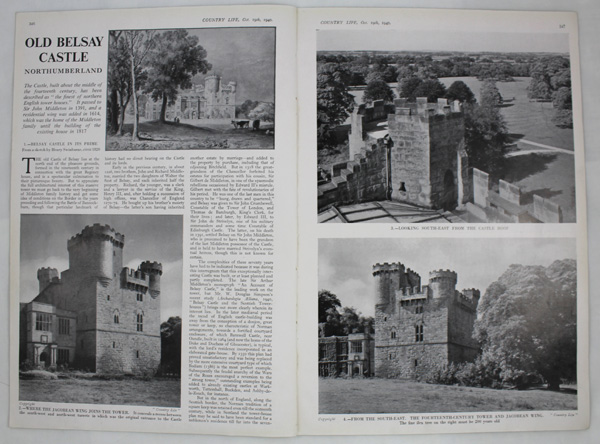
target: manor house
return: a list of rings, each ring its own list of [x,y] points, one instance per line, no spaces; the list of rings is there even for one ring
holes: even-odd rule
[[[174,104],[167,107],[166,119],[173,121],[175,118],[196,120],[201,119],[234,119],[236,115],[235,111],[237,83],[231,80],[227,85],[222,84],[221,76],[215,75],[205,76],[204,85],[193,85],[191,89],[180,91]],[[145,96],[141,101],[143,110],[139,113],[149,120],[157,120],[160,116],[162,101],[155,101],[149,96]]]
[[[136,270],[123,267],[123,252],[126,237],[107,225],[93,224],[68,240],[69,268],[60,274],[53,268],[38,269],[39,293],[30,303],[22,303],[20,309],[20,360],[43,368],[66,365],[101,373],[153,373],[159,367],[161,354],[160,321],[160,281],[163,267],[158,262],[143,261]]]

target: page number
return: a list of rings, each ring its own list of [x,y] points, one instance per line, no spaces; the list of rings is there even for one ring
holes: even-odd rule
[[[565,24],[559,24],[559,29],[563,29],[567,26]]]
[[[29,22],[29,24],[28,22],[29,26],[34,26],[35,24],[35,22]]]

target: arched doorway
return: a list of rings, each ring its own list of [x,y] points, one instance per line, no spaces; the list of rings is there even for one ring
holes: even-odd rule
[[[40,364],[44,366],[45,367],[49,367],[51,364],[51,358],[49,353],[45,351],[40,354]]]
[[[452,210],[457,207],[457,187],[455,181],[454,175],[451,170],[447,170],[444,175],[442,199],[441,200],[442,208],[447,211]]]

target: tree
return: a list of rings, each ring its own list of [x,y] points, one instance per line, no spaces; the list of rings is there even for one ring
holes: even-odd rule
[[[325,63],[318,68],[317,79],[317,114],[318,142],[317,144],[319,149],[326,147],[333,143],[332,136],[332,130],[337,126],[343,123],[351,112],[354,106],[354,98],[348,91],[347,87],[351,75],[347,68],[335,63]]]
[[[419,84],[419,86],[415,89],[413,93],[415,97],[426,97],[428,102],[436,102],[438,98],[445,97],[446,93],[446,89],[444,85],[437,79],[428,79]]]
[[[127,52],[129,60],[129,70],[131,78],[131,90],[134,118],[132,133],[132,140],[136,141],[139,140],[139,115],[137,91],[142,87],[143,80],[141,76],[144,74],[144,63],[148,54],[154,46],[154,39],[156,35],[156,31],[152,30],[132,30],[123,32],[122,36],[124,40],[123,43]]]
[[[248,113],[254,109],[259,103],[258,101],[255,101],[247,99],[241,105],[236,107],[236,115],[239,116],[248,117]]]
[[[127,41],[122,31],[110,31],[110,44],[108,64],[108,85],[110,90],[109,103],[109,123],[112,132],[122,136],[123,133],[125,114],[129,103],[133,95],[133,78],[131,74],[131,66],[129,49],[126,45]],[[140,64],[135,69],[135,78],[138,86],[143,85],[147,78],[147,74]]]
[[[184,28],[172,31],[167,31],[157,35],[154,41],[153,49],[148,60],[149,79],[146,85],[145,92],[150,94],[155,101],[162,100],[160,116],[160,121],[165,123],[167,106],[175,103],[179,89],[189,89],[192,85],[191,81],[193,76],[199,73],[204,74],[213,67],[206,59],[207,54],[203,47],[199,45],[199,38],[190,34]]]
[[[470,166],[477,168],[497,177],[502,177],[505,166],[505,153],[508,140],[507,128],[498,106],[502,99],[493,81],[485,81],[480,92],[481,103],[468,103],[463,106],[465,121],[465,139],[466,149],[469,159]]]
[[[494,80],[485,80],[481,86],[480,95],[480,102],[482,106],[497,107],[503,104],[503,98],[498,89]]]
[[[407,77],[402,77],[402,72],[398,78],[398,89],[399,97],[406,98],[409,102],[413,102],[416,100],[416,96],[415,92],[417,88],[421,85],[423,81],[415,75],[411,75]]]
[[[392,89],[381,78],[377,78],[368,83],[366,88],[362,100],[366,103],[370,103],[376,100],[383,100],[391,103],[394,99],[394,95]]]
[[[475,103],[463,105],[465,124],[465,146],[469,159],[470,166],[474,167],[498,177],[502,177],[504,172],[505,164],[505,154],[508,137],[506,125],[497,107],[485,106]]]
[[[481,301],[474,334],[482,346],[481,361],[488,363],[488,372],[497,375],[505,383],[519,384],[528,379],[541,375],[551,390],[558,390],[562,379],[576,380],[576,351],[577,347],[576,326],[576,262],[572,260],[555,261],[550,267],[513,265],[495,282],[490,285]]]
[[[273,122],[275,117],[275,110],[274,103],[270,102],[261,102],[253,109],[247,114],[250,119],[257,119],[268,122]]]
[[[450,86],[447,91],[446,96],[450,101],[458,100],[464,103],[474,103],[476,100],[474,95],[470,88],[462,81],[454,81]]]
[[[332,293],[327,290],[320,290],[318,294],[318,322],[322,323],[327,321],[328,314],[332,309],[337,311],[338,307],[341,307],[341,303],[335,294]]]
[[[160,328],[161,338],[161,370],[163,374],[172,374],[181,375],[181,332],[182,322],[180,316],[170,317],[167,321],[162,323]]]

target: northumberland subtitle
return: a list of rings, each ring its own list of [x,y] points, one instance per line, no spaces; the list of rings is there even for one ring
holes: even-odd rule
[[[95,73],[99,74],[103,72],[102,68],[98,67],[99,68],[48,68],[28,69],[24,69],[24,74],[44,74],[42,75],[51,74],[90,74]]]

